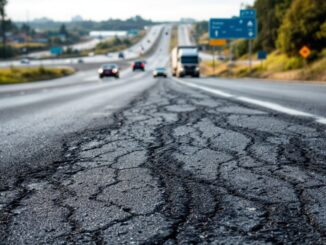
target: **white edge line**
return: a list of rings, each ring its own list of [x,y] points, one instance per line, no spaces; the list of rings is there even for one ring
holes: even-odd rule
[[[209,92],[223,97],[229,98],[234,97],[230,94],[226,93],[219,90],[208,88],[193,84],[185,82],[179,79],[175,78],[172,78],[177,82],[190,87],[201,89],[201,90]]]
[[[293,109],[284,107],[278,104],[273,103],[269,102],[263,101],[258,100],[245,97],[237,97],[238,100],[252,104],[258,105],[263,107],[271,109],[275,111],[279,111],[290,115],[296,116],[309,117],[313,117],[313,115],[311,114],[300,111]]]
[[[229,98],[256,105],[276,111],[290,115],[295,116],[309,117],[314,119],[317,122],[321,124],[325,124],[326,126],[326,118],[318,116],[308,113],[289,108],[283,106],[278,104],[259,100],[248,98],[247,97],[235,96],[231,94],[216,89],[208,88],[198,85],[186,82],[176,78],[173,78],[175,81],[186,86],[199,89],[222,97]]]

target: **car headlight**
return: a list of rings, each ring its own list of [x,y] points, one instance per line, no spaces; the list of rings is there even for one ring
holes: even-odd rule
[[[103,73],[103,69],[100,68],[98,71],[98,73]]]
[[[196,67],[196,71],[200,71],[200,67]]]
[[[118,72],[118,68],[117,70],[116,68],[112,70],[113,73],[117,73]]]

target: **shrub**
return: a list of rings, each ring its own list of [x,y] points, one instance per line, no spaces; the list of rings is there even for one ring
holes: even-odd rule
[[[288,59],[285,65],[285,69],[286,71],[295,69],[299,69],[303,67],[304,66],[304,62],[302,58],[298,57],[293,57]]]

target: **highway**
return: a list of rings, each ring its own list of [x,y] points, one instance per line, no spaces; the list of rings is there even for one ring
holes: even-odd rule
[[[64,46],[63,49],[66,50],[69,48],[73,49],[71,50],[76,50],[80,51],[87,50],[95,48],[98,43],[110,40],[113,37],[111,37],[103,39],[93,38],[92,38],[86,41],[78,43],[68,46]],[[47,51],[42,51],[29,53],[27,56],[33,59],[47,58],[51,56],[51,52],[49,50]]]
[[[20,60],[17,60],[0,62],[0,67],[16,66],[20,67],[23,66],[41,66],[39,65],[48,66],[60,66],[76,64],[80,63],[80,59],[84,63],[88,64],[104,62],[114,62],[119,60],[119,52],[114,52],[109,55],[111,56],[103,55],[98,55],[86,57],[64,58],[41,59],[31,60],[29,64],[21,64]],[[144,38],[138,43],[126,50],[124,52],[125,59],[132,59],[136,58],[143,52],[151,47],[153,43],[158,37],[162,28],[160,24],[149,29],[146,34]]]
[[[326,86],[322,84],[309,84],[247,79],[199,78],[152,78],[152,71],[155,67],[164,66],[169,68],[169,50],[171,25],[153,27],[145,39],[152,38],[146,49],[155,48],[146,56],[146,72],[132,72],[128,61],[122,62],[123,71],[120,79],[98,79],[95,67],[91,69],[91,56],[82,70],[72,76],[56,80],[13,86],[0,86],[0,238],[3,244],[253,244],[326,244]],[[192,44],[186,30],[179,26],[179,45]],[[96,62],[112,62],[117,60],[97,57]],[[168,31],[169,35],[160,35],[162,29]],[[127,58],[138,58],[135,53]],[[145,44],[143,40],[137,47]]]

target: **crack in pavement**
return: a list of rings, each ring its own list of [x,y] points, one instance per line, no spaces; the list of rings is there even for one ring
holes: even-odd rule
[[[3,244],[200,244],[326,244],[326,180],[325,161],[326,157],[325,128],[306,119],[295,118],[227,99],[222,99],[178,85],[168,80],[159,82],[124,109],[116,113],[109,119],[103,116],[103,126],[70,135],[64,141],[61,161],[51,163],[45,168],[24,173],[12,187],[3,188],[0,194],[0,232]]]

